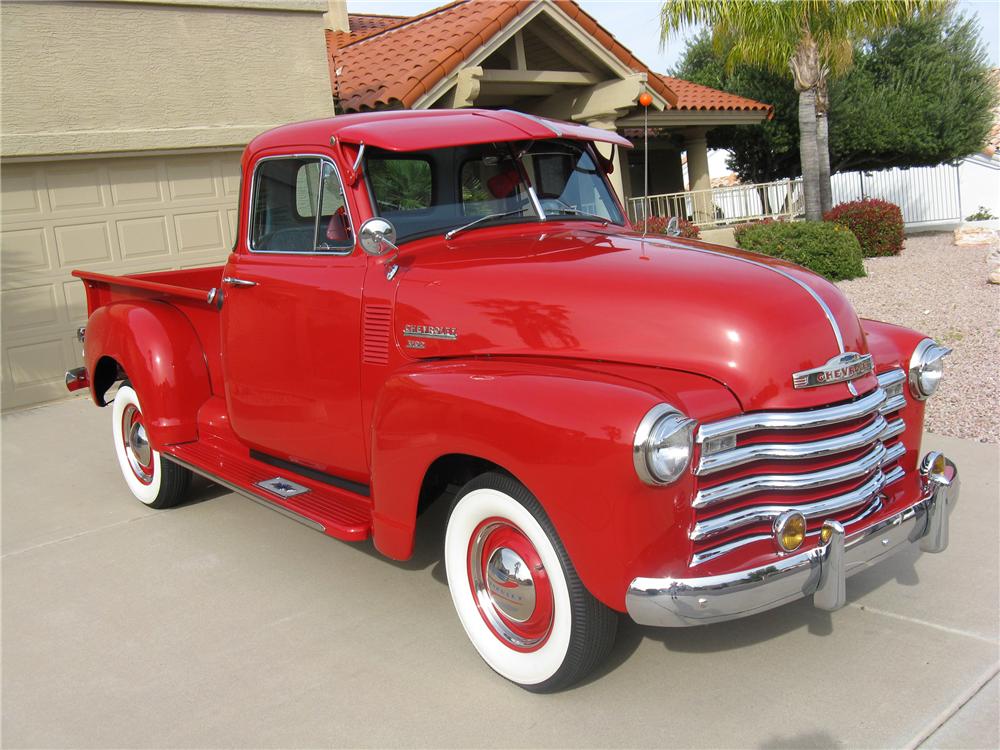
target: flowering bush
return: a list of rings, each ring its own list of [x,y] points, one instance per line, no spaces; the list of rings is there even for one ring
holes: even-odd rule
[[[859,241],[864,257],[890,256],[899,254],[903,248],[904,224],[900,208],[892,203],[876,199],[868,199],[839,204],[824,215],[824,220],[848,227]]]
[[[697,239],[700,237],[700,230],[696,225],[685,219],[678,217],[678,226],[681,237]],[[648,221],[648,232],[655,233],[665,234],[671,217],[651,216]],[[642,223],[640,220],[637,226],[641,227]]]
[[[865,276],[859,242],[850,230],[836,223],[813,221],[797,222],[761,222],[743,227],[736,239],[741,248],[790,261],[803,266],[833,281]]]

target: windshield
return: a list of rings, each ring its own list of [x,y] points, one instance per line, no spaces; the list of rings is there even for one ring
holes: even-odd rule
[[[450,231],[482,218],[477,227],[505,223],[538,221],[539,217],[528,190],[532,185],[546,217],[590,221],[601,220],[623,225],[622,216],[598,166],[584,143],[565,139],[524,143],[498,143],[454,147],[421,152],[391,152],[372,149],[365,156],[365,174],[377,213],[395,224],[398,242]]]

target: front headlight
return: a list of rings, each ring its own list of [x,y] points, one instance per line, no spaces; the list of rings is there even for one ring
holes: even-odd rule
[[[937,345],[932,339],[924,339],[917,346],[910,360],[908,379],[911,393],[917,400],[924,400],[930,396],[936,391],[943,373],[943,358],[951,353],[951,349]]]
[[[653,407],[640,422],[635,434],[633,455],[635,470],[644,483],[656,486],[672,483],[680,477],[690,462],[693,449],[695,422],[685,416],[673,406],[664,403]]]

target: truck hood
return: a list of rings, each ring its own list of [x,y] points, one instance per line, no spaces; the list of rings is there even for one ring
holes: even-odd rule
[[[857,314],[836,286],[798,266],[752,253],[694,241],[600,230],[567,221],[537,226],[518,225],[464,233],[448,243],[438,238],[410,243],[402,251],[393,327],[400,350],[413,359],[474,356],[544,356],[645,365],[703,374],[729,387],[746,410],[804,408],[854,397],[846,382],[799,390],[792,387],[792,373],[821,366],[843,352],[867,353],[867,344]],[[852,383],[859,394],[876,386],[873,374]]]

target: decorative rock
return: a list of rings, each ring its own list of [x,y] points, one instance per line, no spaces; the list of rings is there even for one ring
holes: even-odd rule
[[[994,231],[991,241],[991,246],[987,257],[988,277],[989,284],[1000,284],[1000,232]]]
[[[954,230],[954,244],[958,246],[977,245],[988,244],[993,240],[994,234],[994,230],[987,227],[978,227],[965,225]]]

